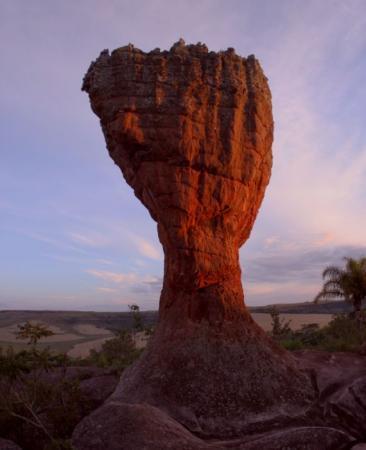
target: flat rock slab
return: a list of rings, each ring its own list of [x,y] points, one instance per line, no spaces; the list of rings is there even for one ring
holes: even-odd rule
[[[225,449],[250,450],[281,450],[285,449],[298,450],[308,450],[347,449],[355,440],[345,432],[329,427],[296,427],[263,434],[264,435],[249,436],[238,439],[223,441],[205,441],[195,436],[173,419],[159,409],[147,405],[139,404],[132,405],[123,403],[111,402],[96,411],[80,424],[74,434],[73,445],[77,450],[166,450],[194,450]]]
[[[73,436],[73,446],[79,450],[137,450],[141,449],[158,450],[166,449],[175,450],[202,450],[210,447],[192,434],[181,425],[159,409],[145,404],[137,404],[133,405],[116,402],[110,402],[97,410],[79,424]]]
[[[290,429],[278,431],[258,438],[250,442],[236,447],[241,450],[259,450],[263,449],[270,450],[282,450],[286,449],[297,450],[318,450],[335,449],[339,450],[349,448],[349,444],[352,442],[352,438],[342,431],[328,427],[299,427]],[[226,449],[231,447],[222,447]]]
[[[297,359],[303,369],[316,371],[317,385],[320,393],[326,397],[329,396],[332,387],[336,391],[339,386],[348,384],[357,378],[366,376],[366,356],[355,353],[337,352],[331,352],[307,350],[292,352]]]
[[[304,351],[295,353],[303,369],[311,371],[314,383],[318,392],[318,407],[322,415],[328,423],[334,424],[337,428],[345,430],[350,433],[357,439],[362,441],[366,441],[366,357],[358,354],[340,352],[334,353],[315,351]]]

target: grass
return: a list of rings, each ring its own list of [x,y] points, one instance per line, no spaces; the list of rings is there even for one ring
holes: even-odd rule
[[[289,321],[292,329],[295,330],[301,329],[302,326],[314,323],[318,324],[321,327],[325,326],[331,321],[333,316],[330,314],[299,314],[281,313],[281,318],[286,321]],[[272,327],[272,321],[270,313],[252,313],[253,319],[267,332],[271,331]]]
[[[366,344],[366,323],[359,324],[356,320],[350,318],[348,314],[335,314],[329,324],[321,328],[316,323],[304,325],[299,330],[294,330],[289,327],[287,322],[280,318],[278,314],[274,311],[272,314],[273,324],[271,335],[279,344],[288,350],[300,350],[304,349],[321,350],[333,352],[341,351],[346,352],[358,352],[362,350]]]

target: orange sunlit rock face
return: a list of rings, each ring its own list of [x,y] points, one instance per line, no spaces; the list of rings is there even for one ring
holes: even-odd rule
[[[273,126],[270,91],[260,66],[254,57],[242,58],[232,50],[218,53],[208,52],[206,45],[185,46],[183,42],[177,42],[169,52],[153,51],[147,54],[130,45],[113,51],[111,55],[104,51],[91,67],[82,86],[90,95],[93,110],[100,118],[110,155],[122,171],[126,180],[157,222],[159,235],[166,257],[166,265],[163,294],[161,301],[161,315],[173,313],[176,303],[173,299],[177,291],[189,294],[178,306],[177,319],[224,321],[226,317],[244,310],[238,250],[249,236],[270,177],[272,161],[271,147],[273,136]],[[231,289],[229,299],[219,293]]]
[[[109,153],[138,197],[156,222],[165,257],[164,281],[160,304],[159,324],[145,353],[134,366],[125,372],[112,400],[134,405],[143,403],[159,408],[195,433],[222,438],[238,435],[251,428],[261,413],[269,420],[282,420],[287,415],[301,411],[311,398],[313,390],[308,379],[298,369],[293,359],[270,340],[253,321],[244,304],[238,253],[240,246],[248,239],[270,178],[272,159],[273,122],[269,87],[258,62],[253,56],[241,58],[231,48],[224,52],[209,52],[205,45],[185,45],[181,40],[168,51],[154,50],[146,54],[130,45],[111,52],[104,51],[90,67],[84,79],[83,89],[88,92],[93,110],[100,119]]]

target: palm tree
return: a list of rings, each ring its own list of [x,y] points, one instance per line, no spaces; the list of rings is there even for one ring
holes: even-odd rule
[[[354,316],[359,319],[361,316],[361,311],[362,303],[366,298],[366,257],[364,257],[359,259],[345,258],[346,264],[344,269],[334,266],[330,266],[325,269],[323,273],[323,278],[325,281],[322,289],[313,301],[316,303],[323,299],[324,300],[339,298],[351,303],[354,309]]]

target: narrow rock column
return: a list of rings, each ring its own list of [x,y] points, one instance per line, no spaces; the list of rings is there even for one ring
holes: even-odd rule
[[[84,79],[83,90],[89,93],[92,109],[100,119],[109,152],[125,178],[158,225],[158,234],[165,253],[164,282],[160,302],[158,327],[147,349],[138,362],[124,373],[112,400],[132,404],[147,403],[167,412],[190,430],[205,436],[220,437],[234,436],[254,427],[261,417],[261,424],[301,412],[312,397],[312,389],[308,380],[297,368],[292,358],[273,343],[253,321],[244,304],[238,253],[241,245],[248,239],[270,177],[272,157],[273,124],[270,93],[266,79],[257,60],[252,56],[245,59],[235,54],[233,49],[217,53],[208,51],[205,45],[186,45],[181,40],[168,51],[154,50],[146,54],[130,45],[111,52],[104,51],[90,67]]]

